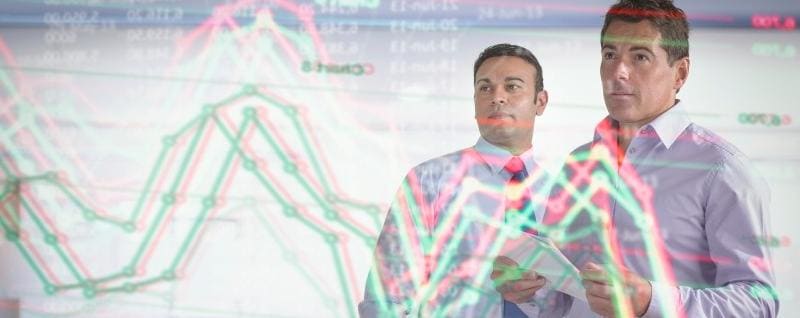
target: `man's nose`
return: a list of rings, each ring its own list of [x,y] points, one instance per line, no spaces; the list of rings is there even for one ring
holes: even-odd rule
[[[630,66],[624,60],[620,59],[614,63],[612,67],[613,67],[614,77],[617,79],[623,79],[627,80],[629,78],[630,72]]]
[[[501,89],[495,89],[494,91],[493,89],[492,103],[495,104],[505,104],[507,101],[507,93]]]

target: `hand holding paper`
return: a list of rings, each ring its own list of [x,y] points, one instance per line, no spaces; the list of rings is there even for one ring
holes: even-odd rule
[[[618,280],[621,285],[623,292],[618,293],[614,293],[613,281],[611,274],[606,271],[606,269],[595,263],[589,262],[584,267],[581,273],[583,280],[583,284],[587,292],[589,307],[596,313],[606,316],[613,316],[619,312],[615,305],[615,299],[621,296],[624,305],[623,312],[626,315],[641,317],[646,312],[652,297],[652,287],[649,282],[641,277],[625,268],[618,268],[620,276]]]
[[[528,300],[540,289],[546,284],[545,278],[537,275],[533,272],[520,269],[517,263],[511,259],[500,255],[494,262],[491,277],[495,283],[497,291],[507,300],[516,303],[522,303]]]
[[[522,269],[529,269],[534,271],[548,280],[553,288],[579,299],[586,301],[586,296],[585,291],[580,279],[580,273],[572,264],[549,239],[543,237],[522,233],[519,237],[513,238],[509,238],[505,243],[500,252],[499,256],[509,258],[518,264]]]

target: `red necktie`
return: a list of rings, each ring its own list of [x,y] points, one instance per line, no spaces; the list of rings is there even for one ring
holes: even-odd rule
[[[504,169],[510,173],[511,177],[506,186],[506,204],[505,219],[507,223],[516,217],[521,216],[530,203],[530,193],[526,188],[520,195],[516,196],[513,192],[508,190],[520,187],[528,176],[524,163],[518,156],[513,156],[505,166]],[[508,318],[527,317],[516,304],[505,300],[503,301],[502,318]],[[522,231],[535,235],[535,230],[522,225]],[[532,220],[535,217],[531,216]]]
[[[506,186],[506,221],[510,220],[516,217],[522,216],[526,213],[530,213],[530,218],[535,221],[535,217],[532,211],[525,211],[530,208],[531,198],[530,193],[527,188],[523,189],[520,195],[519,188],[524,182],[528,175],[524,162],[518,157],[514,155],[503,168],[510,173],[511,177]],[[522,230],[535,235],[535,230],[523,226]]]

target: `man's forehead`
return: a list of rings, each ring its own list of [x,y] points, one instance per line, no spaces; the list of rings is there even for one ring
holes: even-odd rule
[[[610,23],[601,38],[602,45],[609,44],[617,44],[621,45],[626,44],[640,46],[646,46],[660,43],[661,37],[660,33],[649,21],[645,20],[637,22],[629,22],[617,20]]]
[[[689,44],[687,41],[664,39],[661,38],[659,33],[654,36],[622,35],[606,33],[601,39],[601,47],[604,48],[610,46],[616,47],[625,45],[635,47],[646,47],[656,51],[656,48],[661,48],[665,50],[669,47],[685,47]]]
[[[660,36],[657,35],[653,36],[631,35],[618,35],[610,34],[606,33],[601,39],[601,43],[604,45],[608,44],[611,45],[621,45],[625,44],[639,46],[645,46],[658,45],[660,41]]]

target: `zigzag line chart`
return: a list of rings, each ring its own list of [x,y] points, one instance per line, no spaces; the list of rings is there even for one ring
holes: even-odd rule
[[[362,288],[347,244],[373,246],[381,215],[379,206],[349,198],[337,183],[308,118],[306,109],[266,89],[267,85],[249,84],[247,72],[240,72],[242,80],[222,80],[223,85],[240,85],[238,92],[198,108],[200,113],[160,140],[161,147],[142,185],[131,185],[128,180],[107,180],[93,172],[62,128],[64,120],[48,109],[47,101],[36,93],[38,88],[55,86],[68,94],[70,103],[64,103],[68,114],[97,110],[99,106],[85,91],[67,80],[34,80],[30,73],[64,73],[73,77],[138,77],[134,75],[99,74],[95,72],[27,68],[16,62],[12,50],[0,39],[3,62],[0,78],[4,92],[2,118],[5,127],[0,144],[3,150],[0,225],[4,239],[12,244],[33,272],[47,295],[59,295],[77,290],[85,299],[101,298],[106,295],[135,293],[163,283],[183,279],[209,224],[237,199],[256,206],[265,199],[237,198],[228,192],[244,174],[261,186],[269,204],[277,206],[277,214],[257,208],[256,217],[265,230],[282,248],[282,259],[298,264],[296,270],[310,287],[319,284],[318,275],[302,264],[271,218],[279,217],[300,224],[313,232],[329,249],[331,260],[320,261],[335,267],[340,300],[327,289],[317,288],[317,296],[331,306],[345,302],[346,316],[354,316],[354,307]],[[289,1],[277,1],[277,10],[298,15],[309,36],[288,29],[275,22],[269,8],[262,9],[250,25],[240,26],[232,16],[237,9],[255,1],[240,1],[234,4],[220,6],[206,22],[178,42],[173,65],[164,78],[148,75],[143,79],[178,82],[180,86],[162,99],[164,104],[176,103],[183,98],[205,100],[202,84],[219,84],[209,74],[219,72],[226,60],[244,69],[260,64],[271,65],[279,76],[296,77],[296,71],[285,67],[284,58],[300,63],[301,55],[310,55],[321,61],[329,59],[311,18],[302,8]],[[94,268],[99,253],[82,249],[67,228],[77,221],[102,229],[104,236],[135,243],[126,259],[114,270]],[[139,194],[128,212],[114,210],[92,194],[102,187],[122,187]],[[89,143],[108,144],[104,139],[91,133],[93,123],[86,121],[84,116],[71,116],[69,124],[87,135]],[[191,219],[191,224],[178,234],[174,231],[176,218]],[[324,85],[336,84],[336,79],[310,79]],[[256,63],[250,65],[237,57],[248,54]],[[281,50],[264,45],[265,36]],[[333,99],[338,93],[323,93],[323,98]]]

